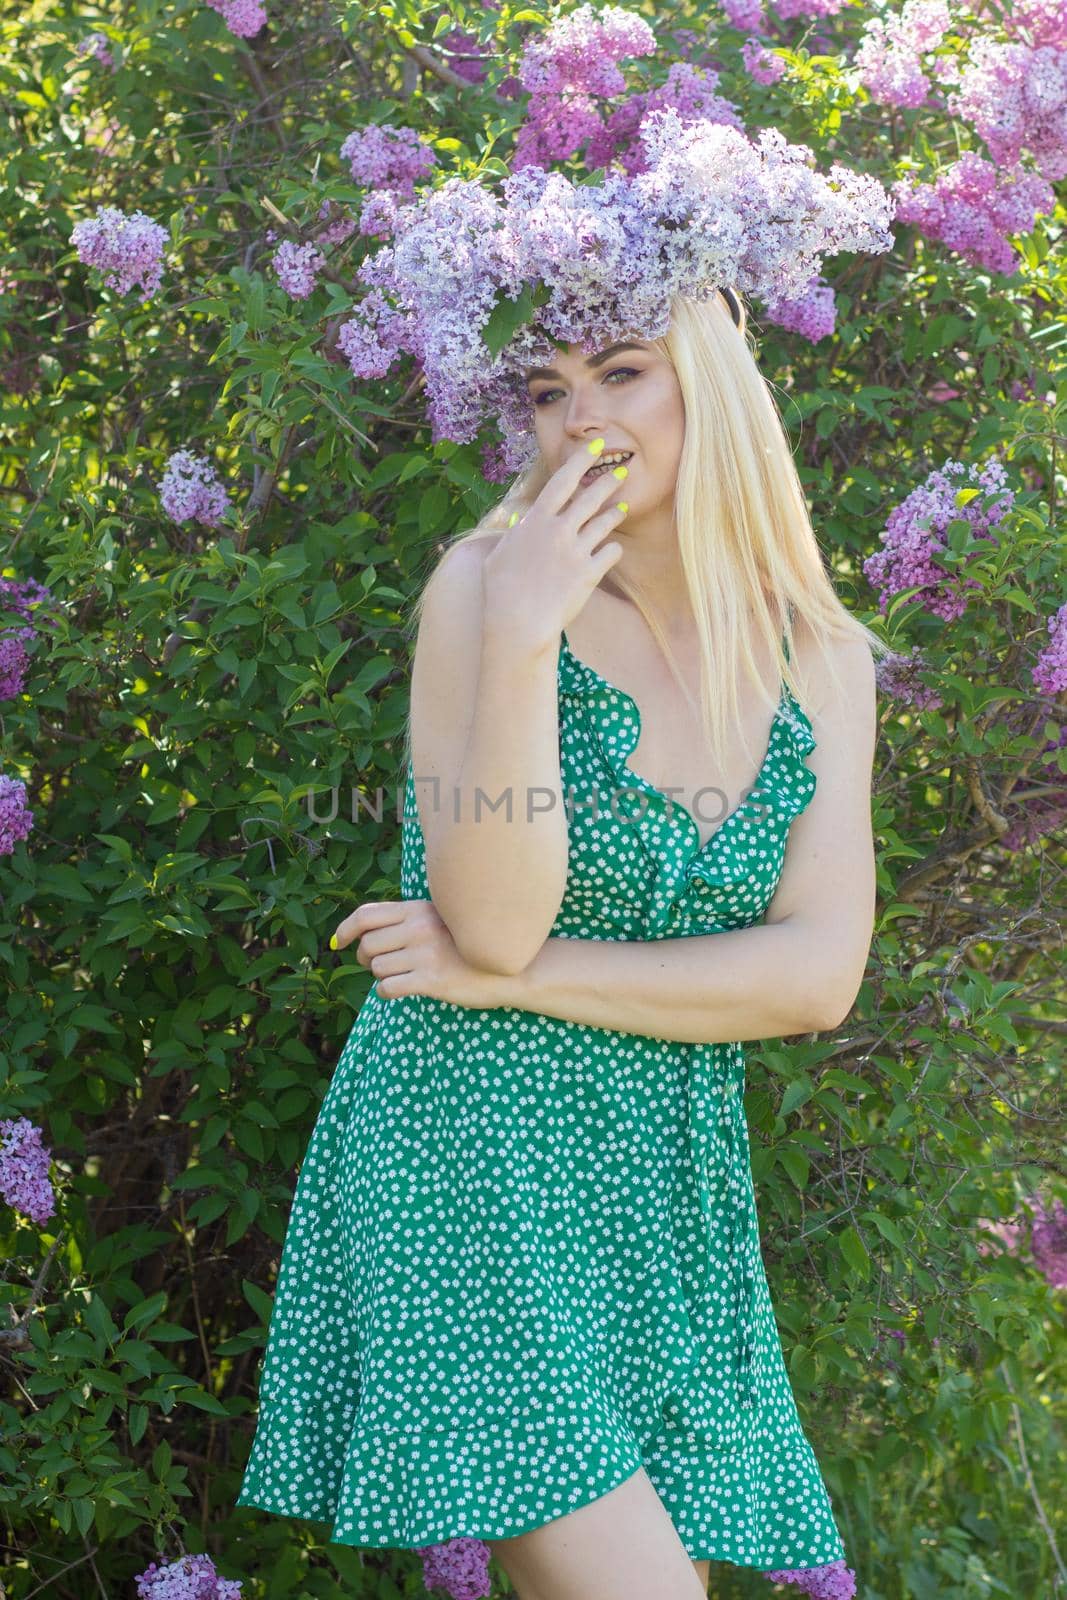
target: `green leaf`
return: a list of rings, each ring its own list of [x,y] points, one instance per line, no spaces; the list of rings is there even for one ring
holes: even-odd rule
[[[499,299],[482,330],[483,341],[490,352],[495,355],[503,349],[517,329],[532,316],[534,309],[532,290],[525,285],[518,298],[513,300],[505,296]]]
[[[839,1236],[839,1243],[842,1254],[849,1266],[865,1281],[869,1276],[871,1264],[868,1252],[855,1226],[849,1225]]]

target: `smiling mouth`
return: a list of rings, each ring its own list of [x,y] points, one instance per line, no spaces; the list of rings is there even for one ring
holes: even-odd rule
[[[580,481],[582,485],[589,484],[596,478],[622,464],[627,463],[632,459],[633,452],[627,451],[609,451],[592,467],[583,475]]]

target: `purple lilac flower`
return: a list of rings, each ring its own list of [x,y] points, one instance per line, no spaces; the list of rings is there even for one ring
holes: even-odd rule
[[[946,100],[948,112],[971,125],[985,142],[996,165],[1004,168],[1017,162],[1023,150],[1029,150],[1040,173],[1053,182],[1067,176],[1067,49],[1047,44],[1034,48],[1022,43],[1003,43],[983,34],[971,40],[970,57],[960,71],[957,92]]]
[[[919,678],[919,670],[930,670],[923,651],[915,644],[908,653],[895,653],[879,660],[875,667],[876,684],[879,692],[893,697],[918,710],[936,709],[942,705],[942,698],[935,688],[929,687]]]
[[[312,242],[299,244],[286,239],[277,247],[272,258],[272,264],[282,287],[293,299],[305,299],[312,293],[316,285],[318,273],[325,264],[325,257]]]
[[[762,0],[722,0],[722,9],[729,24],[739,31],[760,36],[767,32],[767,21]]]
[[[400,203],[394,191],[382,189],[368,196],[361,209],[359,220],[359,230],[362,235],[384,239],[391,238],[395,232],[398,212]]]
[[[500,442],[489,442],[482,445],[481,460],[483,476],[487,482],[497,483],[506,481],[510,475],[508,468],[505,447]]]
[[[229,31],[239,37],[254,37],[267,22],[266,10],[260,0],[207,0],[207,4],[220,13]]]
[[[434,47],[457,76],[472,84],[483,82],[487,74],[487,67],[484,58],[488,53],[488,46],[480,42],[477,35],[454,28],[434,38]]]
[[[1012,6],[1006,8],[1000,20],[1005,31],[1011,34],[1025,35],[1034,46],[1050,45],[1062,48],[1067,47],[1067,12],[1061,0],[1013,0]]]
[[[864,574],[879,591],[879,608],[885,614],[891,597],[908,589],[920,588],[922,605],[945,621],[956,621],[967,609],[968,592],[982,588],[977,580],[951,572],[938,560],[948,548],[944,533],[950,523],[959,519],[970,523],[972,538],[999,542],[990,529],[1002,519],[1014,503],[1014,492],[1005,488],[1006,472],[1000,461],[992,460],[980,469],[950,459],[943,468],[930,473],[924,484],[913,490],[891,514],[881,537],[883,548],[863,562]],[[955,502],[958,489],[970,486],[979,487],[986,495],[1002,491],[990,508],[984,508],[981,494],[960,509]]]
[[[241,1600],[241,1580],[227,1579],[219,1575],[210,1556],[199,1554],[184,1556],[168,1564],[160,1565],[153,1561],[136,1579],[138,1600]]]
[[[26,1117],[0,1120],[0,1199],[39,1226],[47,1222],[56,1211],[55,1196],[49,1177],[50,1152],[43,1146],[41,1131]],[[0,785],[8,781],[0,776]]]
[[[1041,653],[1033,670],[1033,681],[1042,692],[1053,695],[1067,689],[1067,602],[1048,618],[1047,628],[1052,641]]]
[[[775,0],[774,11],[779,22],[796,18],[809,19],[835,16],[845,8],[848,0]]]
[[[319,223],[326,221],[328,226],[316,233],[315,241],[319,246],[345,242],[357,228],[357,221],[347,214],[339,206],[337,217],[332,221],[328,221],[331,211],[331,201],[326,197],[321,203],[318,214]]]
[[[38,618],[35,608],[44,607],[53,601],[52,591],[35,579],[16,580],[0,578],[0,609],[8,609],[36,626],[42,622],[54,627],[58,625],[54,618],[44,615]]]
[[[767,302],[767,318],[786,330],[794,332],[813,343],[833,333],[836,320],[835,294],[830,286],[813,281],[800,295],[781,296]]]
[[[22,693],[29,657],[22,641],[36,636],[36,630],[29,627],[6,631],[0,638],[0,700],[14,697]]]
[[[796,1585],[801,1591],[817,1600],[852,1600],[856,1593],[856,1583],[855,1572],[847,1566],[843,1559],[824,1565],[804,1568],[771,1570],[764,1573],[765,1577],[772,1582]]]
[[[598,129],[590,136],[586,149],[586,162],[591,168],[606,167],[616,160],[629,175],[647,171],[649,163],[642,132],[653,111],[673,108],[683,126],[703,122],[732,127],[743,133],[744,123],[735,106],[718,93],[720,74],[712,68],[701,70],[685,61],[671,64],[664,83],[648,91],[629,94],[621,105],[604,117]]]
[[[212,463],[185,448],[171,454],[166,464],[163,478],[158,485],[163,509],[170,519],[179,523],[191,518],[212,528],[217,525],[229,504],[228,492],[217,477],[216,469]]]
[[[744,67],[754,82],[766,86],[780,80],[786,72],[786,63],[781,57],[770,50],[755,36],[750,36],[742,46],[741,56]]]
[[[531,39],[524,48],[518,71],[519,80],[530,96],[524,121],[518,131],[511,163],[513,173],[531,165],[541,167],[573,156],[586,141],[594,140],[603,127],[599,101],[624,93],[627,83],[617,63],[625,59],[655,52],[656,38],[646,20],[613,5],[597,12],[587,3],[551,23],[542,35]],[[591,156],[593,166],[607,164]]]
[[[455,1600],[485,1600],[492,1592],[489,1570],[490,1549],[484,1542],[473,1538],[456,1538],[436,1544],[416,1547],[416,1551],[423,1558],[423,1585],[428,1590],[441,1589]]]
[[[27,838],[31,832],[34,814],[26,805],[26,790],[23,781],[0,774],[0,855],[12,854],[16,843]]]
[[[433,438],[469,443],[486,420],[497,418],[505,435],[510,472],[529,459],[533,445],[531,407],[521,376],[526,367],[552,358],[551,336],[589,348],[637,333],[651,339],[667,333],[673,296],[711,297],[724,282],[770,301],[809,295],[824,256],[846,250],[885,251],[892,247],[891,202],[877,180],[835,164],[826,177],[812,169],[813,153],[767,128],[752,143],[741,130],[705,120],[687,125],[672,106],[649,113],[640,130],[647,165],[633,177],[611,171],[599,184],[573,183],[563,174],[529,166],[505,178],[499,195],[481,181],[454,176],[397,209],[393,237],[364,258],[357,276],[379,296],[358,302],[341,341],[356,377],[384,377],[401,350],[422,362]],[[497,305],[536,288],[536,307],[497,351],[490,351],[482,332]]]
[[[870,17],[865,23],[854,61],[859,80],[877,103],[914,109],[933,104],[930,81],[922,70],[921,56],[937,48],[951,24],[951,15],[946,0],[907,0],[900,13]]]
[[[75,55],[82,56],[92,54],[96,60],[114,70],[117,65],[111,53],[107,36],[100,32],[92,32],[79,41],[75,47]]]
[[[1032,1226],[1031,1247],[1035,1262],[1046,1278],[1050,1286],[1057,1289],[1067,1289],[1067,1209],[1061,1200],[1056,1199],[1051,1209],[1040,1203]]]
[[[349,134],[340,148],[340,157],[348,163],[353,180],[365,188],[388,189],[409,199],[413,196],[415,183],[426,177],[436,163],[436,155],[432,148],[420,139],[415,130],[406,126],[382,125],[371,123]]]
[[[970,150],[929,184],[916,183],[911,177],[899,179],[891,186],[900,223],[914,224],[928,239],[939,240],[971,264],[987,270],[1011,275],[1019,266],[1019,257],[1008,236],[1032,232],[1036,215],[1053,212],[1055,199],[1051,185],[1038,176],[1016,167],[1005,172]]]
[[[124,294],[137,282],[141,285],[144,303],[159,289],[163,270],[162,253],[168,238],[167,230],[138,210],[127,217],[119,208],[100,204],[95,218],[83,219],[73,226],[70,238],[83,264],[101,269],[105,284]]]

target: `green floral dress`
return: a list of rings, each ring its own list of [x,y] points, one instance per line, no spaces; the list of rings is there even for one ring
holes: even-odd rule
[[[384,1000],[373,983],[343,1050],[302,1163],[284,1247],[261,1382],[258,1428],[237,1504],[332,1523],[331,1540],[360,1547],[418,1547],[458,1538],[497,1539],[528,1531],[602,1496],[644,1465],[691,1556],[772,1569],[836,1566],[845,1555],[824,1484],[788,1382],[762,1262],[743,1102],[745,1059],[740,1043],[693,1044],[572,1022],[516,1008],[472,1009],[416,995]],[[702,848],[694,818],[626,765],[641,733],[637,704],[575,655],[563,635],[558,664],[560,759],[569,830],[569,876],[552,935],[579,940],[658,940],[710,934],[760,922],[780,877],[790,823],[811,800],[817,781],[804,762],[815,743],[808,718],[784,686],[757,784]],[[406,775],[401,878],[403,898],[430,898],[411,767]]]

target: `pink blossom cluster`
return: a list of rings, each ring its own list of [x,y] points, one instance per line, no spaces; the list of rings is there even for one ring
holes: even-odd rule
[[[33,578],[22,582],[9,579],[0,579],[0,610],[19,616],[23,625],[19,627],[4,625],[0,629],[0,700],[14,697],[22,693],[29,660],[24,644],[37,636],[39,619],[33,609],[53,600],[50,591]],[[51,627],[57,625],[53,618],[44,618]]]
[[[121,209],[108,205],[98,205],[96,217],[81,220],[73,227],[70,238],[82,263],[100,269],[105,284],[124,294],[135,284],[140,284],[144,303],[159,289],[163,270],[162,253],[168,238],[167,230],[138,210],[127,216]]]
[[[85,56],[91,53],[96,60],[114,70],[117,65],[111,53],[108,39],[102,32],[92,32],[80,40],[75,47],[75,54],[79,56]]]
[[[914,109],[929,105],[932,100],[930,80],[923,71],[921,61],[923,54],[936,49],[951,25],[951,14],[946,0],[907,0],[899,14],[873,15],[866,20],[853,63],[860,81],[876,102]]]
[[[741,56],[744,67],[754,82],[764,86],[770,85],[780,80],[786,72],[786,62],[763,44],[758,37],[749,37],[741,47]]]
[[[916,645],[907,653],[894,653],[879,659],[875,669],[876,684],[879,691],[919,710],[936,709],[943,704],[942,698],[936,689],[925,684],[919,675],[922,670],[930,670],[924,652]]]
[[[1055,198],[1051,186],[1036,174],[1023,172],[1019,167],[1004,172],[972,151],[967,151],[931,184],[915,183],[910,177],[897,180],[892,186],[898,221],[915,225],[928,238],[940,241],[970,263],[986,270],[1011,274],[1018,268],[1019,257],[1008,236],[1032,232],[1035,216],[1054,211]]]
[[[633,92],[614,110],[604,115],[600,127],[590,135],[586,150],[586,163],[590,168],[605,167],[616,161],[630,176],[647,170],[648,161],[641,131],[652,112],[673,108],[684,125],[704,121],[732,127],[744,133],[744,124],[735,107],[718,93],[720,74],[714,69],[702,70],[684,61],[671,64],[664,82],[653,89]]]
[[[916,597],[931,613],[947,621],[957,620],[966,611],[969,592],[982,588],[977,580],[948,569],[942,561],[949,544],[944,534],[950,523],[961,519],[969,524],[972,539],[999,542],[990,529],[1001,521],[1014,503],[1014,492],[1006,488],[1006,473],[1002,464],[994,458],[982,468],[952,460],[933,472],[891,512],[881,536],[882,549],[868,557],[862,566],[866,577],[879,591],[879,607],[884,614],[893,595],[915,588],[921,593]],[[962,508],[956,505],[957,490],[973,486],[983,491]],[[998,495],[988,507],[983,502],[987,495]]]
[[[135,1578],[138,1600],[241,1600],[241,1581],[224,1578],[218,1573],[210,1556],[205,1554],[184,1555],[173,1562],[162,1565],[153,1562]]]
[[[740,130],[703,120],[686,126],[674,107],[652,111],[640,129],[646,168],[633,176],[608,172],[600,183],[578,183],[535,166],[508,175],[499,195],[480,180],[453,177],[398,208],[392,242],[366,255],[358,275],[369,290],[338,337],[357,378],[385,376],[402,350],[421,362],[433,438],[470,442],[484,421],[496,418],[505,436],[510,471],[530,459],[534,446],[531,406],[522,375],[529,366],[551,361],[551,336],[590,349],[637,332],[651,339],[667,332],[674,295],[711,298],[724,283],[769,301],[804,295],[827,255],[846,250],[883,252],[892,247],[891,201],[876,179],[835,164],[827,177],[813,169],[813,152],[766,128],[753,143]],[[532,306],[494,352],[482,335],[497,305],[534,293]]]
[[[170,519],[179,523],[192,518],[209,527],[217,526],[229,504],[228,491],[219,480],[213,463],[187,449],[180,449],[172,453],[166,464],[163,477],[158,486],[163,510]]]
[[[1033,670],[1033,681],[1042,692],[1052,696],[1067,689],[1067,602],[1048,618],[1047,625],[1051,643],[1041,653]]]
[[[56,1211],[55,1196],[49,1177],[50,1152],[43,1146],[41,1130],[25,1116],[0,1120],[0,1199],[39,1226],[47,1222]],[[7,780],[0,776],[0,838],[3,830],[3,785]]]
[[[513,171],[566,159],[602,130],[599,100],[610,99],[626,91],[626,80],[618,65],[621,60],[655,53],[655,34],[643,18],[612,5],[597,11],[587,3],[553,21],[543,34],[532,38],[524,47],[517,75],[530,97],[524,122],[518,130],[511,165]]]
[[[1034,48],[1022,43],[1003,43],[986,35],[973,39],[968,60],[962,67],[956,92],[948,97],[946,109],[971,125],[984,141],[994,162],[1005,167],[1017,161],[1024,150],[1031,153],[1039,173],[1054,181],[1067,177],[1067,48],[1048,44]]]
[[[207,4],[220,13],[229,31],[239,37],[254,37],[267,22],[267,15],[261,0],[206,0]]]
[[[305,299],[312,293],[316,285],[318,273],[325,264],[325,258],[315,244],[310,242],[299,244],[287,239],[277,247],[272,258],[272,264],[282,288],[294,299]]]

